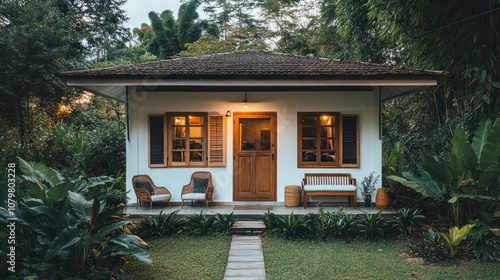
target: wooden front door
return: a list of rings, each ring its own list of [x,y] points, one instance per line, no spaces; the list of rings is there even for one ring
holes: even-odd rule
[[[233,153],[234,157],[233,170],[233,201],[276,201],[276,113],[272,112],[260,112],[258,113],[234,113],[233,132]]]

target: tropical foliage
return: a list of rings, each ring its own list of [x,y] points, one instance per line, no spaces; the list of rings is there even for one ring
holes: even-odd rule
[[[122,218],[123,204],[116,206],[107,207],[97,197],[87,201],[84,195],[94,188],[101,186],[113,181],[111,177],[100,177],[68,179],[58,172],[40,163],[29,163],[19,158],[19,167],[22,173],[22,180],[17,188],[18,208],[15,212],[16,221],[18,225],[16,239],[17,247],[16,256],[19,261],[19,275],[35,273],[41,277],[47,277],[66,278],[74,276],[98,278],[111,274],[124,263],[123,256],[133,256],[142,261],[151,263],[151,259],[146,252],[148,246],[143,240],[129,232],[125,226],[130,222]],[[10,215],[8,211],[2,210],[0,214],[0,222],[4,228]]]
[[[424,197],[438,200],[442,202],[451,204],[450,216],[455,224],[460,225],[469,220],[479,219],[482,213],[491,213],[498,211],[497,198],[499,191],[500,169],[500,118],[493,123],[489,120],[483,121],[475,133],[471,144],[469,144],[465,133],[461,128],[457,128],[453,136],[451,153],[440,156],[422,155],[422,163],[418,165],[419,175],[409,172],[403,172],[404,178],[397,176],[390,176],[389,178],[417,191]],[[443,204],[444,209],[448,209],[447,205]]]

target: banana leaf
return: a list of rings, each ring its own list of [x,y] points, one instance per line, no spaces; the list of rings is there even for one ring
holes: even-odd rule
[[[88,201],[81,195],[77,193],[70,191],[68,193],[68,198],[72,209],[78,218],[88,221],[91,217],[92,206],[92,202]]]
[[[455,203],[460,199],[467,199],[479,201],[495,201],[496,199],[496,197],[488,196],[484,195],[464,194],[459,193],[455,193],[451,195],[453,197],[448,200],[449,203]]]
[[[68,227],[61,231],[58,235],[48,249],[45,255],[44,260],[46,261],[50,261],[59,254],[65,249],[77,243],[84,237],[87,232],[88,231],[80,229],[73,227]]]
[[[480,159],[479,163],[481,170],[486,170],[490,165],[495,164],[496,159],[500,156],[500,118],[497,118],[495,122],[491,127],[486,138],[486,141],[484,141],[483,148],[481,151]]]

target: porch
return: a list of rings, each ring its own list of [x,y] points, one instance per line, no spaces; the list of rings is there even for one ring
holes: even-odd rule
[[[219,214],[228,215],[232,213],[234,217],[240,220],[254,220],[262,218],[267,211],[266,207],[269,208],[269,212],[278,215],[288,215],[292,213],[298,215],[305,215],[311,213],[318,213],[319,208],[317,204],[313,204],[304,209],[303,206],[291,207],[284,206],[284,203],[266,203],[262,202],[250,203],[217,203],[213,206],[205,207],[205,203],[195,202],[193,207],[189,203],[182,208],[180,205],[173,204],[170,209],[166,203],[163,205],[158,203],[153,205],[153,209],[150,209],[148,204],[136,207],[136,203],[128,204],[125,210],[125,214],[132,218],[137,218],[145,216],[157,216],[162,211],[167,214],[175,211],[180,210],[177,215],[182,216],[186,216],[194,214],[200,214],[201,210],[205,215],[214,215]],[[381,211],[385,215],[393,215],[397,213],[396,211],[391,209],[383,210],[377,209],[374,204],[370,207],[364,207],[363,203],[358,203],[358,208],[349,207],[345,207],[345,213],[359,215],[364,211],[370,214],[375,214]],[[341,205],[331,204],[323,205],[324,211],[336,212],[340,209]],[[256,209],[249,209],[251,208],[258,208]]]

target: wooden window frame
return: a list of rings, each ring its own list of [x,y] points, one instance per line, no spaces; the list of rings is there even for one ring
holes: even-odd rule
[[[339,138],[340,128],[339,121],[340,123],[340,113],[336,112],[298,112],[297,117],[298,128],[297,129],[297,142],[298,146],[297,153],[297,163],[299,168],[338,168],[340,164]],[[334,136],[333,141],[334,141],[335,155],[335,160],[330,162],[326,161],[322,162],[321,159],[321,140],[322,138],[320,134],[321,124],[318,122],[315,126],[317,131],[316,142],[316,162],[303,162],[303,144],[302,140],[305,138],[302,134],[303,130],[302,119],[303,116],[311,116],[320,117],[323,115],[335,116]]]
[[[339,112],[297,112],[297,168],[360,168],[360,142],[359,115],[353,114],[349,114],[343,115]],[[302,121],[302,116],[315,116],[319,117],[322,115],[328,115],[335,116],[335,138],[334,142],[335,152],[335,162],[321,162],[320,158],[313,162],[303,162],[303,153],[302,141],[304,137],[302,135],[303,130]],[[356,150],[356,163],[343,163],[344,146],[343,123],[343,117],[356,117],[356,145],[355,143]],[[319,141],[321,141],[321,135],[317,134],[316,138],[317,138],[316,156],[321,153],[321,149]],[[319,122],[316,127],[320,127]]]
[[[148,166],[152,168],[176,168],[180,167],[185,168],[214,167],[222,167],[226,166],[226,124],[227,120],[225,115],[214,114],[210,114],[206,112],[167,112],[163,114],[152,114],[148,115]],[[202,161],[189,161],[189,155],[190,151],[189,142],[190,137],[188,132],[189,128],[188,122],[186,128],[186,147],[185,151],[188,161],[184,162],[172,162],[173,152],[172,146],[173,132],[171,122],[175,116],[185,116],[187,121],[190,116],[199,116],[203,118],[202,131],[203,154]],[[163,141],[164,162],[161,164],[151,164],[151,117],[163,117]]]
[[[166,115],[167,137],[168,159],[167,163],[168,167],[207,167],[207,161],[208,153],[207,148],[208,134],[207,130],[208,126],[208,113],[204,112],[167,112]],[[186,146],[184,151],[182,151],[186,153],[186,161],[182,162],[177,162],[173,161],[173,153],[174,151],[172,145],[173,135],[173,131],[172,127],[174,126],[172,123],[173,119],[178,116],[185,117],[186,121],[185,128],[186,126],[186,136],[185,138],[186,142]],[[192,137],[189,134],[189,128],[193,125],[190,125],[188,120],[190,116],[195,116],[203,118],[203,124],[194,126],[192,127],[202,127],[202,147],[203,153],[202,160],[198,162],[192,162],[189,160],[190,148],[189,142]]]

